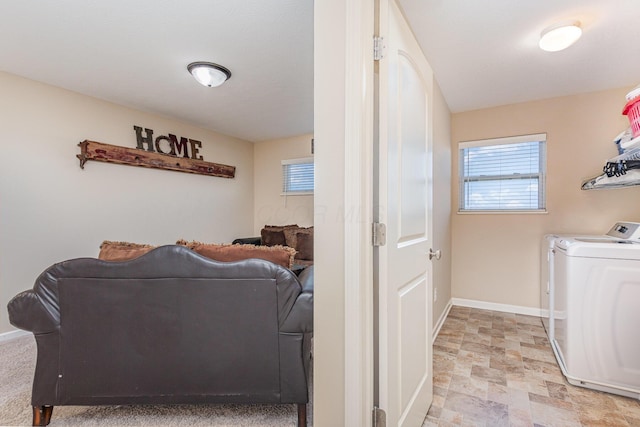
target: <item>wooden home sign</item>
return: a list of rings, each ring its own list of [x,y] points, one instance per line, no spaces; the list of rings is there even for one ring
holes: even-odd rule
[[[137,139],[136,148],[123,147],[86,140],[79,143],[82,152],[76,156],[80,161],[80,167],[84,170],[84,164],[89,160],[169,170],[228,178],[235,178],[235,167],[221,164],[204,161],[199,153],[202,143],[199,141],[182,137],[178,140],[174,134],[161,135],[153,139],[153,130],[145,128],[143,137],[143,128],[134,125]]]

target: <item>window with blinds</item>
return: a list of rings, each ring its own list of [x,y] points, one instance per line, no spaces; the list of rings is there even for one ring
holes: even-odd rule
[[[313,157],[309,157],[307,158],[284,160],[282,162],[282,195],[299,195],[312,194],[314,189],[314,168]]]
[[[459,212],[518,212],[545,211],[546,133],[522,136],[463,142],[459,143]]]

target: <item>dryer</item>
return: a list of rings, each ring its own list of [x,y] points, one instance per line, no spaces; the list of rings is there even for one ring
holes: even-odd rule
[[[552,347],[561,369],[568,381],[572,384],[640,399],[640,344],[637,329],[640,324],[640,223],[618,223],[604,236],[558,237],[555,241],[553,251],[553,332]]]

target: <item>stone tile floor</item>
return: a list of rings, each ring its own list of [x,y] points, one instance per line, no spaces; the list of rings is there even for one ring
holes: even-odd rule
[[[443,426],[521,426],[548,427],[601,426],[640,427],[640,401],[570,385],[564,378],[557,364],[540,319],[536,317],[453,306],[434,344],[433,364],[434,370],[434,399],[422,427]]]

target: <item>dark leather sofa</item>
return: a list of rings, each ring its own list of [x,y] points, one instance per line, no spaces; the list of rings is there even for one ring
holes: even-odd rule
[[[182,246],[169,245],[160,247],[134,260],[122,262],[111,262],[88,258],[75,259],[55,264],[40,275],[32,289],[20,293],[9,302],[8,308],[11,325],[34,333],[38,351],[32,394],[33,425],[48,425],[54,405],[250,403],[298,404],[298,426],[306,426],[311,339],[313,328],[313,267],[308,268],[297,277],[290,270],[266,261],[253,259],[229,263],[222,263],[205,258]]]

